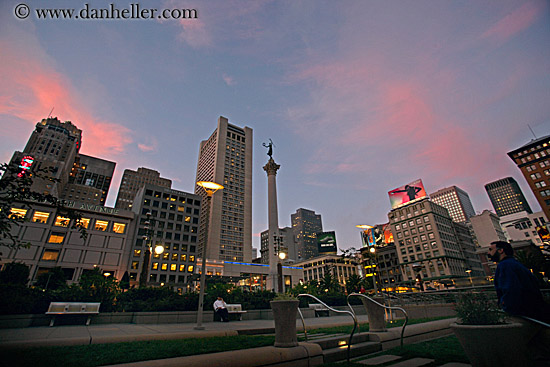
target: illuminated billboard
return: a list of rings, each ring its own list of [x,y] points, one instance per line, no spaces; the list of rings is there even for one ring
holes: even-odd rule
[[[393,190],[388,192],[392,208],[393,209],[418,200],[427,197],[426,191],[425,190],[421,178],[406,185]]]
[[[334,230],[329,232],[321,232],[317,233],[317,241],[319,253],[320,254],[332,253],[337,254],[336,236]]]
[[[382,225],[377,225],[371,228],[361,231],[361,236],[363,247],[368,247],[376,245],[377,247],[389,245],[394,243],[393,236],[389,222]]]
[[[361,232],[361,236],[363,247],[368,247],[373,246],[377,243],[374,237],[374,228],[369,228],[367,229],[366,229]]]

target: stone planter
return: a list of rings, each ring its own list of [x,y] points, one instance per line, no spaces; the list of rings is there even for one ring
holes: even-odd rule
[[[504,367],[508,366],[512,367],[527,366],[531,366],[526,350],[528,339],[526,332],[520,323],[510,323],[499,325],[464,325],[452,323],[450,327],[458,339],[473,367],[488,367],[495,366]]]
[[[275,341],[274,346],[286,348],[298,346],[296,330],[296,320],[299,302],[298,300],[278,300],[269,302],[272,307],[275,326]]]
[[[369,324],[369,332],[383,332],[387,331],[386,326],[385,317],[385,313],[384,308],[374,303],[370,300],[364,297],[360,297],[363,304],[367,312]],[[380,304],[384,305],[384,297],[375,296],[371,298]]]

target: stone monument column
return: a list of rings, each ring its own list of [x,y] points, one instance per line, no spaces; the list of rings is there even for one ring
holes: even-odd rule
[[[276,252],[276,243],[275,239],[279,238],[278,215],[277,201],[276,178],[277,171],[280,167],[280,165],[276,164],[271,155],[269,160],[263,168],[266,171],[268,179],[268,241],[269,267],[270,269],[267,281],[267,289],[274,289],[279,292],[281,291],[276,289],[277,285],[277,271],[278,255]]]

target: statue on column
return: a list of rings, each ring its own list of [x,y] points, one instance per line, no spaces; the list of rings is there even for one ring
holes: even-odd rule
[[[269,149],[268,150],[267,154],[270,158],[271,160],[273,152],[273,147],[274,145],[271,139],[269,139],[269,144],[263,143],[261,144],[265,147]]]

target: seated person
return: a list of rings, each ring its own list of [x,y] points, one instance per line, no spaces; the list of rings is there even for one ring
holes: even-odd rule
[[[228,322],[229,320],[229,316],[226,304],[221,296],[218,296],[216,301],[214,302],[213,306],[215,311],[220,317],[222,322]]]

